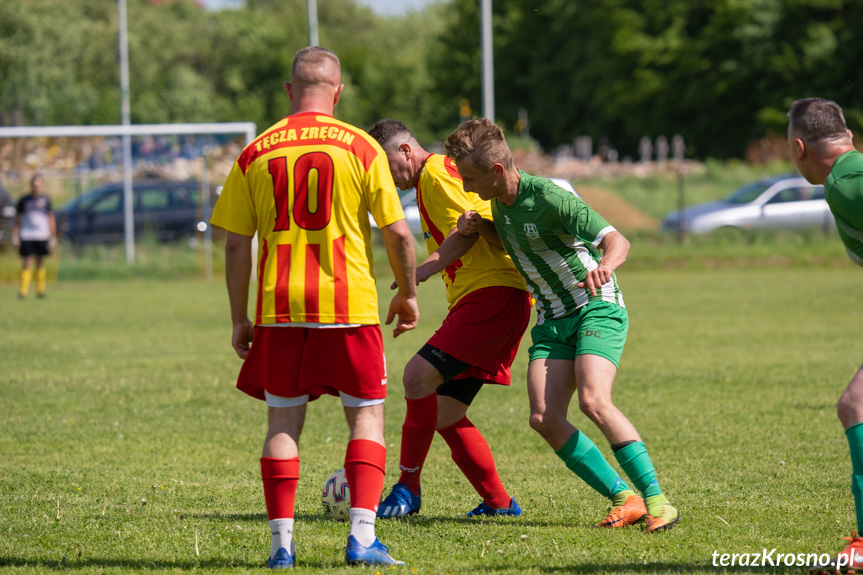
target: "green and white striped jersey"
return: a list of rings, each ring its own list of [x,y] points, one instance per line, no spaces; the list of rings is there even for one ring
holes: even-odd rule
[[[568,315],[593,300],[600,300],[626,307],[615,276],[597,291],[597,296],[591,296],[588,290],[576,287],[589,271],[596,268],[601,257],[597,247],[608,232],[617,231],[581,199],[544,178],[529,175],[519,170],[521,177],[516,201],[510,207],[493,198],[491,203],[494,223],[502,242],[536,302],[538,326],[548,319],[557,319]]]

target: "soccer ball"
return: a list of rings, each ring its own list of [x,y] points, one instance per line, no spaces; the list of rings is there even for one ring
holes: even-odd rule
[[[322,506],[325,518],[341,521],[345,521],[349,520],[350,500],[350,491],[346,475],[344,469],[340,469],[331,474],[324,484],[322,492]]]

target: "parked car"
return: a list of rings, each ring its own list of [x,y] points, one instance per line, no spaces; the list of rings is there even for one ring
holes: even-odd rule
[[[190,237],[206,228],[200,197],[200,183],[196,181],[182,181],[143,180],[133,182],[134,214],[135,234],[137,238],[143,235],[162,241],[170,241]],[[111,184],[88,191],[55,212],[59,232],[74,243],[122,243],[125,237],[124,191],[122,182]],[[211,190],[210,207],[215,205],[216,193]]]
[[[661,221],[661,231],[677,231],[682,223],[685,232],[706,233],[721,229],[747,230],[752,229],[782,229],[797,230],[807,228],[819,228],[826,231],[836,225],[825,199],[823,186],[810,184],[803,178],[794,174],[764,178],[743,186],[725,199],[691,206],[670,213]]]

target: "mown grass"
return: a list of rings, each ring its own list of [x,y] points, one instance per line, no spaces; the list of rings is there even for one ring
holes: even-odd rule
[[[527,424],[526,338],[513,369],[514,387],[485,389],[469,412],[493,448],[502,479],[526,512],[521,519],[469,520],[457,517],[477,504],[477,497],[450,459],[444,442],[435,440],[424,474],[423,512],[406,520],[378,522],[378,535],[407,566],[396,573],[716,573],[712,553],[753,553],[776,548],[780,553],[836,552],[853,525],[847,445],[834,412],[835,400],[860,362],[860,272],[848,263],[813,270],[803,266],[642,267],[633,255],[619,274],[631,319],[630,334],[615,389],[615,400],[641,431],[656,464],[662,486],[683,511],[684,523],[670,532],[648,537],[639,526],[610,532],[589,527],[607,512],[606,503],[571,474]],[[0,569],[8,573],[259,572],[269,547],[258,462],[265,425],[265,406],[233,389],[239,362],[229,347],[230,328],[223,284],[219,281],[120,279],[113,281],[73,281],[60,278],[45,300],[16,300],[13,284],[0,287],[0,508]],[[338,401],[328,396],[311,405],[303,437],[296,533],[300,572],[358,572],[341,564],[347,525],[322,519],[318,490],[329,473],[341,466],[347,431]],[[421,328],[396,340],[386,337],[390,383],[387,407],[388,485],[396,479],[400,426],[405,415],[400,370],[446,314],[441,285],[435,281],[421,286]],[[571,418],[611,457],[598,431],[573,406]],[[800,568],[776,567],[769,572],[801,572]],[[730,574],[765,570],[729,567]]]

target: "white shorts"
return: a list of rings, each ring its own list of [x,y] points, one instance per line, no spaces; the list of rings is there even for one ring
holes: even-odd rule
[[[304,395],[296,397],[285,397],[277,396],[265,391],[266,404],[270,407],[279,408],[283,408],[296,407],[308,403],[309,399],[309,395]],[[353,396],[343,392],[339,392],[343,407],[364,407],[376,405],[384,403],[385,399],[366,399]]]

